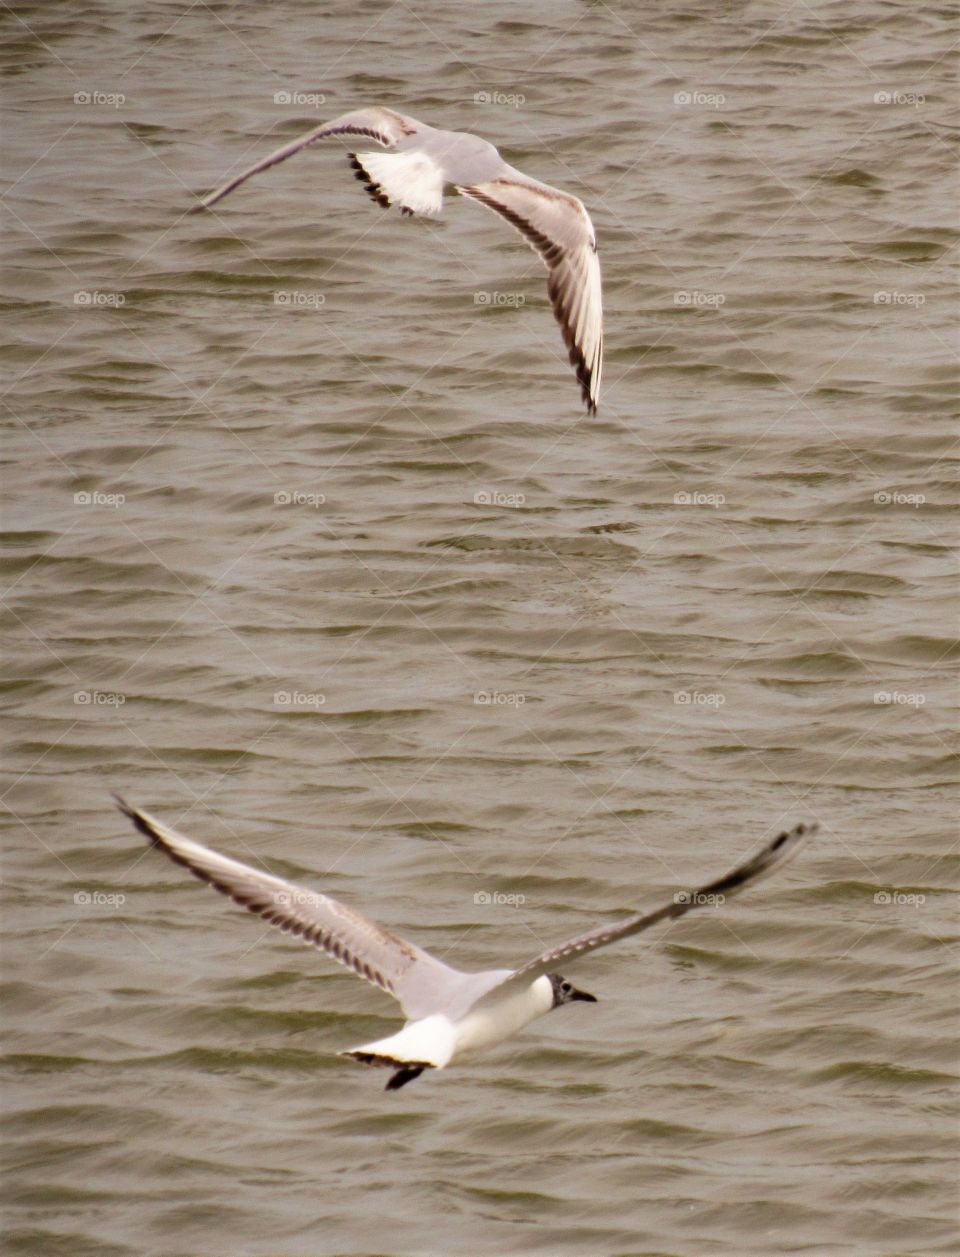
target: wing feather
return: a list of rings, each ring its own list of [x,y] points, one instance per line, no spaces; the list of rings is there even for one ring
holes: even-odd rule
[[[342,135],[364,136],[372,139],[389,149],[394,147],[407,136],[432,129],[414,119],[383,107],[376,106],[353,111],[318,127],[278,148],[264,158],[229,180],[202,199],[192,212],[210,208],[252,176],[281,162],[322,139]]]
[[[553,971],[560,962],[568,962],[584,954],[646,930],[664,920],[677,918],[698,907],[715,904],[717,895],[730,896],[768,875],[791,859],[803,843],[817,831],[818,826],[813,823],[800,825],[781,833],[752,856],[721,877],[694,891],[677,893],[670,902],[651,912],[634,915],[616,923],[597,927],[543,953],[513,973],[489,992],[479,1003],[501,999],[507,987],[530,984],[539,977]]]
[[[506,167],[507,173],[492,180],[458,187],[458,191],[502,216],[521,233],[541,257],[549,271],[548,294],[589,413],[596,413],[602,367],[602,293],[600,268],[593,225],[581,200]]]
[[[444,1002],[444,992],[459,985],[463,975],[416,946],[382,928],[353,909],[329,897],[274,876],[220,854],[184,836],[156,818],[115,796],[118,808],[155,847],[239,905],[318,948],[353,973],[397,998],[409,1019],[428,1015]]]

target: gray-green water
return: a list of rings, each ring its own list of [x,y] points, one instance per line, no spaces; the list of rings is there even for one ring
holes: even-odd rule
[[[952,1254],[956,1245],[956,1073],[955,586],[946,522],[956,388],[948,263],[957,238],[947,7],[881,3],[749,5],[144,4],[4,7],[6,390],[7,830],[5,952],[7,1244],[13,1254],[510,1256]],[[502,964],[722,870],[784,824],[818,817],[823,835],[786,873],[735,902],[597,955],[572,973],[601,1003],[562,1010],[485,1058],[385,1096],[382,1077],[334,1054],[397,1025],[391,1001],[223,901],[150,852],[109,805],[111,787],[221,849],[330,891],[467,968]],[[374,101],[491,139],[523,170],[582,196],[596,224],[605,279],[607,359],[600,415],[584,417],[533,253],[489,213],[453,196],[436,224],[383,214],[364,197],[335,141],[253,181],[209,216],[183,217],[195,193],[317,121]]]

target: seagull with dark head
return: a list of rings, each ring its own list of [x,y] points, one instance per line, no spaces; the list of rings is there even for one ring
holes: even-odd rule
[[[362,1063],[392,1069],[386,1090],[397,1090],[429,1069],[442,1070],[454,1061],[500,1043],[551,1010],[578,1002],[596,1003],[596,997],[576,988],[556,970],[588,953],[707,904],[715,905],[786,863],[817,827],[801,824],[777,836],[727,874],[692,892],[680,892],[659,908],[595,928],[545,952],[518,968],[467,972],[452,967],[338,901],[222,855],[181,834],[148,813],[117,798],[118,807],[151,844],[206,883],[265,920],[311,944],[398,1001],[407,1020],[401,1031],[340,1053]]]
[[[442,210],[444,188],[449,187],[500,215],[523,235],[548,267],[548,293],[589,413],[596,413],[602,365],[602,305],[600,269],[593,226],[584,205],[577,197],[530,177],[504,162],[494,145],[471,133],[440,130],[384,107],[368,107],[348,113],[280,147],[203,198],[196,210],[211,208],[248,179],[327,137],[361,137],[375,141],[388,151],[349,153],[352,169],[374,201],[383,207],[398,206],[403,214],[433,216]]]

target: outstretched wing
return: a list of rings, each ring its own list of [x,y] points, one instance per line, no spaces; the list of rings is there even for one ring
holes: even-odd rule
[[[324,138],[341,135],[354,135],[372,138],[386,148],[393,148],[405,137],[430,128],[414,119],[383,107],[375,106],[351,112],[319,127],[277,149],[255,164],[226,182],[200,201],[192,212],[211,207],[252,176],[285,160],[305,148]]]
[[[115,795],[118,808],[153,845],[217,890],[284,931],[295,934],[368,981],[397,998],[409,1020],[428,1015],[445,1003],[445,992],[460,986],[464,976],[423,950],[394,935],[352,909],[324,895],[270,875],[204,847]]]
[[[506,173],[492,180],[458,187],[458,191],[501,215],[523,235],[541,257],[549,271],[548,293],[589,413],[596,413],[602,366],[602,298],[600,269],[593,226],[581,200],[506,167]]]
[[[791,830],[781,833],[754,855],[720,878],[694,891],[679,891],[670,902],[651,912],[632,916],[616,924],[598,927],[547,951],[513,973],[477,1003],[482,1006],[488,999],[495,1002],[503,996],[505,988],[530,984],[537,978],[555,970],[557,965],[645,930],[664,920],[677,918],[698,907],[717,904],[716,897],[733,895],[785,864],[817,829],[817,824],[798,824]]]

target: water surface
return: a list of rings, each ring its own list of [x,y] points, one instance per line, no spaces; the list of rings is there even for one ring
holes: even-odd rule
[[[112,0],[73,11],[19,6],[5,10],[7,418],[7,734],[6,1081],[7,1241],[12,1254],[353,1256],[949,1254],[956,1242],[956,1089],[955,573],[946,525],[956,389],[949,261],[957,236],[947,10],[938,6],[514,5],[124,5]],[[392,1002],[221,900],[152,853],[109,806],[116,788],[201,840],[337,895],[466,968],[502,964],[720,872],[781,827],[816,817],[823,835],[787,872],[740,900],[583,961],[573,976],[601,1002],[563,1010],[485,1059],[385,1096],[382,1077],[335,1055],[396,1026]],[[311,124],[374,101],[494,140],[512,163],[585,199],[598,232],[605,282],[607,358],[600,415],[587,420],[548,306],[541,263],[502,222],[454,196],[437,222],[406,221],[369,203],[335,141],[259,178],[206,216],[184,217],[194,195]]]

